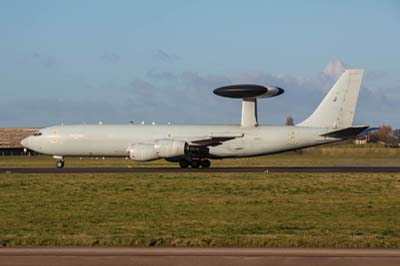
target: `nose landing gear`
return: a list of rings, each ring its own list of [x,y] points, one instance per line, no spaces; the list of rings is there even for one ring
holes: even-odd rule
[[[64,161],[62,160],[58,160],[56,163],[56,167],[59,168],[63,168],[64,166]]]
[[[55,155],[52,157],[57,160],[56,165],[57,168],[63,168],[64,166],[64,160],[63,156],[59,156]]]

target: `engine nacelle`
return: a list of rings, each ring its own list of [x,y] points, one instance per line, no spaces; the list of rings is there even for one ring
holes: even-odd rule
[[[154,144],[144,143],[140,143],[129,146],[129,154],[131,159],[137,161],[148,161],[155,160],[161,158],[171,158],[175,157],[184,156],[188,148],[187,149],[188,144],[183,141],[165,139],[156,141]]]
[[[169,158],[173,157],[184,156],[186,152],[188,144],[186,142],[182,141],[163,139],[164,140],[159,140],[155,142],[154,146],[155,150],[161,159],[162,158]]]
[[[154,144],[139,143],[137,144],[131,145],[129,149],[129,154],[131,159],[137,161],[148,161],[155,160],[160,158],[158,154],[155,149]]]

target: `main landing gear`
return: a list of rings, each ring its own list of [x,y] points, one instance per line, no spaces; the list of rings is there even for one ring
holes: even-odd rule
[[[201,160],[199,159],[194,159],[190,161],[185,159],[179,162],[180,167],[183,168],[187,168],[190,166],[193,168],[201,168],[199,167],[205,168],[209,168],[211,164],[210,160],[206,159]]]

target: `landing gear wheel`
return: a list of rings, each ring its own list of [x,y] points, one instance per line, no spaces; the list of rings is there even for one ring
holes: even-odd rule
[[[179,161],[179,166],[182,168],[188,168],[189,166],[190,165],[188,160],[183,160]]]
[[[59,168],[63,168],[64,166],[64,161],[59,160],[59,161],[56,162],[56,167]]]
[[[206,159],[204,160],[202,160],[201,163],[202,168],[209,168],[211,164],[210,160]]]
[[[200,160],[192,160],[191,163],[191,167],[194,168],[199,168],[200,166]]]

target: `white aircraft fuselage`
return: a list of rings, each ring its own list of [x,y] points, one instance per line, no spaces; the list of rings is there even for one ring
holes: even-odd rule
[[[242,99],[242,119],[240,125],[100,125],[75,125],[55,126],[42,129],[20,142],[23,146],[40,153],[53,155],[58,161],[56,166],[60,168],[64,166],[64,157],[73,156],[87,156],[128,157],[136,161],[149,161],[159,159],[165,159],[172,162],[178,162],[183,169],[189,166],[196,168],[200,166],[205,168],[210,166],[210,159],[219,159],[237,157],[248,157],[264,155],[300,149],[339,141],[354,137],[369,126],[352,126],[355,109],[362,78],[363,70],[346,70],[338,80],[311,116],[296,126],[262,126],[257,123],[257,99],[275,97],[285,92],[279,87],[252,85],[231,85],[214,90],[215,94],[225,97]]]
[[[41,135],[27,137],[21,144],[40,153],[62,156],[130,156],[130,146],[137,143],[152,143],[156,140],[176,140],[188,143],[195,139],[203,139],[214,135],[219,136],[230,135],[240,136],[216,146],[210,146],[208,158],[249,157],[283,152],[338,141],[337,139],[324,137],[320,135],[326,133],[328,129],[290,126],[259,126],[247,129],[237,125],[113,125],[75,125],[71,126],[54,126],[41,130]]]

